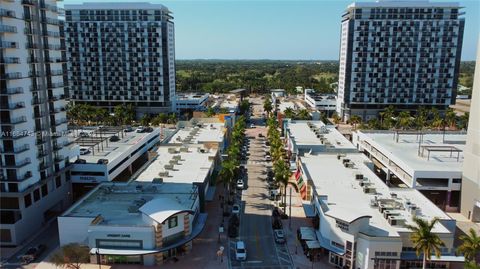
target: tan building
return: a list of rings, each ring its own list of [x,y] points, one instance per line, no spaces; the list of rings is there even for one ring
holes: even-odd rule
[[[462,187],[461,209],[461,213],[470,219],[475,222],[480,222],[480,41],[477,50],[477,57],[474,82],[472,96],[470,111],[470,117],[468,127],[467,141],[464,153],[465,159],[464,159]]]

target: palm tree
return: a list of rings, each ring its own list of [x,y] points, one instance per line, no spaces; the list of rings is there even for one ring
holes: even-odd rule
[[[412,123],[412,118],[409,112],[405,111],[401,111],[398,116],[398,123],[397,121],[398,127],[400,127],[402,129],[406,129],[410,127]]]
[[[232,184],[235,178],[236,167],[235,163],[229,160],[224,160],[222,163],[222,167],[219,173],[219,177],[221,181],[224,185],[224,193],[226,190],[227,194],[227,198],[225,202],[229,201],[230,187]]]
[[[207,117],[213,117],[216,113],[214,108],[212,107],[208,107],[206,112],[205,113]]]
[[[289,107],[287,108],[286,108],[284,112],[285,116],[285,118],[290,118],[290,119],[294,118],[295,114],[294,110],[290,107]]]
[[[477,266],[480,266],[478,259],[480,251],[480,237],[477,233],[473,228],[470,228],[468,235],[462,235],[459,237],[462,242],[462,243],[458,249],[458,251],[464,255],[467,261],[472,263]]]
[[[395,109],[393,105],[390,105],[384,109],[385,110],[379,113],[381,117],[381,124],[385,129],[389,129],[393,127],[394,123],[394,119],[393,118],[395,115]]]
[[[447,108],[446,112],[445,113],[445,121],[447,125],[451,128],[454,128],[456,125],[456,115],[455,111],[451,108]]]
[[[336,112],[332,115],[333,121],[337,126],[341,121],[341,118]]]
[[[416,115],[414,119],[414,123],[415,127],[417,130],[421,130],[425,128],[427,122],[428,112],[424,107],[420,107],[417,111]]]
[[[354,130],[356,129],[356,125],[360,123],[362,123],[362,118],[360,116],[356,115],[352,115],[350,119],[350,123],[353,124],[353,128]]]
[[[267,113],[267,117],[273,109],[271,99],[267,97],[264,102],[263,107],[264,111]]]
[[[307,120],[311,119],[310,113],[306,109],[302,109],[299,111],[298,112],[296,116],[296,119],[303,120]]]
[[[440,247],[444,246],[444,244],[437,234],[433,233],[432,230],[435,224],[439,222],[439,218],[433,218],[430,222],[414,216],[413,220],[416,225],[407,225],[405,226],[413,232],[410,237],[416,251],[416,255],[419,256],[423,253],[423,264],[422,268],[425,269],[426,267],[427,260],[429,260],[433,252],[439,259],[441,255]]]
[[[140,120],[140,124],[144,126],[149,126],[150,124],[151,119],[149,115],[148,114],[144,114]]]
[[[286,197],[287,187],[290,183],[293,187],[297,188],[295,184],[289,181],[291,174],[291,173],[287,164],[283,159],[282,159],[274,163],[274,171],[275,181],[280,184],[284,187],[283,196],[284,197],[283,202],[284,212],[286,212]]]
[[[460,116],[459,128],[467,130],[468,128],[469,116],[469,112],[465,112],[462,116]]]

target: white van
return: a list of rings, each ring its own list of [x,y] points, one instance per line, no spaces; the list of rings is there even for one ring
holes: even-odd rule
[[[246,260],[247,254],[245,246],[245,243],[242,241],[237,241],[235,247],[235,254],[236,260]]]

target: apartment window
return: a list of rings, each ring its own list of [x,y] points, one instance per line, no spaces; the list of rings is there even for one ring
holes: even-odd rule
[[[43,184],[45,185],[42,185],[41,189],[42,195],[42,197],[44,197],[48,195],[48,188],[47,184]]]
[[[168,219],[168,227],[169,229],[174,228],[178,226],[178,216],[175,216]]]
[[[11,242],[11,234],[10,229],[0,229],[0,241],[3,242]]]
[[[2,209],[19,209],[19,203],[18,198],[10,197],[1,197],[0,200],[0,204],[2,205]]]
[[[55,180],[56,188],[60,188],[62,184],[61,181],[61,177],[59,176],[60,177],[56,177]]]
[[[28,208],[32,203],[32,201],[30,193],[24,196],[24,202],[25,208]]]
[[[452,183],[461,183],[462,181],[462,179],[460,178],[454,178],[453,180],[452,178]]]
[[[36,189],[33,193],[34,195],[34,200],[36,203],[39,199],[40,201],[40,189]]]

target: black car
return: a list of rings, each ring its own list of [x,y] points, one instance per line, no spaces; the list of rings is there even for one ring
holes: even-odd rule
[[[228,235],[230,238],[234,238],[238,237],[239,233],[239,231],[238,227],[233,225],[229,225],[228,230]]]
[[[276,217],[272,219],[272,229],[276,230],[277,229],[283,229],[283,225],[281,219]]]
[[[114,135],[110,137],[109,140],[111,142],[116,142],[120,140],[120,138],[116,135]]]

